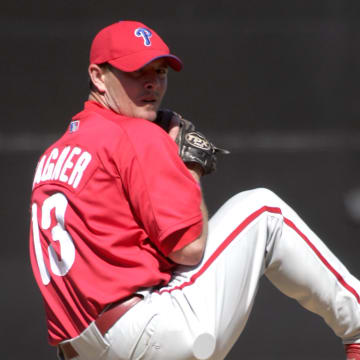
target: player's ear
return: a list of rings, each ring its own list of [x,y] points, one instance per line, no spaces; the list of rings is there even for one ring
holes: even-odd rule
[[[88,70],[89,76],[92,83],[100,93],[104,93],[106,89],[104,79],[104,70],[99,65],[95,64],[90,64]]]

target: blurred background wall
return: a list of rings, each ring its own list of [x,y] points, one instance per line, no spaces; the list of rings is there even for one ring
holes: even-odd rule
[[[258,187],[270,188],[291,205],[345,263],[356,276],[360,277],[359,250],[360,202],[359,198],[360,106],[359,63],[360,47],[359,2],[342,0],[312,1],[195,1],[191,2],[87,0],[35,1],[5,0],[0,4],[1,74],[1,123],[0,127],[1,193],[0,215],[2,248],[0,252],[1,276],[1,354],[3,359],[55,359],[55,351],[48,346],[42,302],[31,273],[28,255],[29,199],[33,173],[39,155],[48,144],[62,133],[72,115],[80,110],[88,92],[87,66],[90,42],[100,28],[121,19],[138,20],[157,30],[170,45],[173,52],[183,59],[185,66],[183,72],[170,74],[168,94],[164,105],[174,109],[195,122],[214,142],[231,150],[231,155],[220,159],[217,173],[204,179],[205,194],[211,214],[231,195],[243,190]],[[263,278],[252,315],[244,332],[227,359],[321,359],[334,360],[343,358],[342,344],[318,317],[305,311],[293,301],[280,294],[267,280]]]

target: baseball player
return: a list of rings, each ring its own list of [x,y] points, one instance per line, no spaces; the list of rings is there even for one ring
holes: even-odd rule
[[[103,360],[145,359],[150,360],[224,359],[244,328],[253,305],[260,277],[265,274],[279,290],[298,301],[305,308],[320,315],[345,345],[348,360],[360,360],[360,283],[286,203],[266,188],[241,192],[227,201],[209,221],[200,183],[201,177],[215,171],[217,154],[227,152],[217,148],[190,122],[170,110],[159,110],[167,85],[168,67],[180,72],[182,64],[153,29],[137,21],[121,21],[102,29],[93,40],[90,51],[89,75],[91,82],[90,95],[82,111],[73,117],[66,131],[40,158],[35,172],[31,203],[30,255],[34,274],[44,300],[50,344],[58,347],[58,359]]]

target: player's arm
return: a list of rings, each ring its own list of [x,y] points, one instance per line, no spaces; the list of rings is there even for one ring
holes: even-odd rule
[[[221,153],[226,154],[230,151],[218,148],[208,141],[201,133],[197,132],[193,123],[183,118],[178,114],[170,110],[162,110],[158,112],[158,116],[155,123],[164,129],[177,144],[179,148],[179,155],[189,169],[195,180],[199,182],[201,176],[215,171],[216,167],[216,154]],[[208,222],[208,216],[206,206],[202,197],[201,207],[203,222],[203,228],[200,236],[181,249],[170,253],[169,258],[178,264],[189,265],[197,265],[201,260],[205,249],[207,236]]]
[[[202,197],[201,205],[201,209],[203,220],[203,227],[200,236],[180,250],[174,251],[169,254],[169,258],[176,263],[179,264],[191,266],[196,265],[200,262],[203,256],[206,244],[208,229],[208,214],[206,206],[203,198]],[[199,183],[202,172],[202,170],[200,166],[196,164],[187,164],[189,170],[195,179]]]

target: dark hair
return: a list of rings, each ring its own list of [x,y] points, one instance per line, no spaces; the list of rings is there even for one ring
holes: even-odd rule
[[[105,63],[97,64],[100,68],[104,70],[106,69],[110,70],[112,67],[109,63],[105,62],[103,62]],[[97,89],[96,87],[93,83],[90,77],[89,78],[89,85],[90,91],[95,91],[96,93]]]

